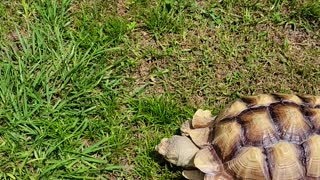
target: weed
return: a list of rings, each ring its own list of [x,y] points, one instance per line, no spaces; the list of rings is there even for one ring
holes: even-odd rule
[[[301,18],[306,20],[307,23],[305,23],[307,28],[308,29],[319,28],[320,20],[320,2],[316,0],[312,1],[308,1],[301,6],[296,12],[297,13],[293,13],[293,16],[297,16]],[[313,24],[314,25],[309,25],[309,23]]]
[[[177,3],[170,2],[167,2],[163,3],[159,3],[155,5],[155,7],[149,9],[144,15],[144,21],[148,30],[149,30],[155,35],[161,35],[164,33],[172,32],[173,33],[177,33],[182,31],[185,26],[183,10],[178,8],[177,7]]]

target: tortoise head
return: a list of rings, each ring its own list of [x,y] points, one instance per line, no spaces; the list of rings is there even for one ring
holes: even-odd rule
[[[211,138],[212,128],[212,124],[214,123],[215,117],[212,116],[210,111],[206,110],[206,111],[199,109],[194,115],[192,120],[187,121],[180,127],[183,136],[176,135],[170,138],[166,138],[162,139],[160,144],[155,149],[168,161],[178,166],[191,169],[197,169],[195,170],[188,170],[184,171],[183,175],[188,179],[207,179],[205,180],[214,179],[221,179],[219,180],[228,179],[232,179],[225,171],[220,159],[211,144],[212,136]]]
[[[163,138],[160,143],[160,144],[156,146],[156,151],[163,156],[166,160],[175,165],[187,168],[194,167],[193,160],[193,159],[195,155],[199,150],[199,148],[195,146],[195,145],[188,137],[175,135],[176,136],[174,136],[170,138]]]
[[[170,138],[166,138],[162,139],[160,145],[156,146],[156,150],[168,161],[178,166],[190,169],[199,169],[197,170],[187,170],[182,174],[188,179],[207,179],[205,180],[214,179],[221,179],[219,180],[228,179],[232,179],[224,170],[223,166],[220,160],[215,151],[212,147],[208,146],[200,149],[193,143],[191,139],[185,136],[178,136],[176,135]]]

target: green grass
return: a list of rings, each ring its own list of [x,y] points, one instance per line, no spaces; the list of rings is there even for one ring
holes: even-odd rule
[[[15,0],[0,2],[0,179],[181,179],[181,169],[169,164],[155,152],[154,148],[162,138],[179,133],[180,124],[191,117],[197,108],[210,109],[215,115],[229,102],[241,96],[262,93],[275,92],[319,94],[320,72],[320,21],[319,0],[301,1],[236,1],[232,0],[224,1],[151,1],[147,0],[121,1],[92,1]]]
[[[153,6],[155,7],[149,9],[144,12],[143,13],[143,18],[146,28],[156,36],[160,36],[165,33],[177,33],[181,32],[186,25],[184,19],[184,15],[185,17],[187,13],[189,13],[184,11],[184,7],[180,7],[176,1],[168,1],[170,0],[162,2],[162,1]]]

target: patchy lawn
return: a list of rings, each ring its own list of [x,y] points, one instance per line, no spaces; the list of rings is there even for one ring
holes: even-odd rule
[[[241,96],[269,92],[320,94],[320,4],[318,0],[300,1],[220,1],[178,1],[120,0],[116,1],[92,0],[57,0],[13,0],[0,2],[0,179],[181,179],[180,169],[166,162],[154,150],[160,139],[177,133],[180,125],[183,121],[190,118],[197,108],[211,109],[214,115],[229,102]]]

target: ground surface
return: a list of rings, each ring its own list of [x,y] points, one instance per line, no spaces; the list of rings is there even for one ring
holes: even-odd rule
[[[181,179],[180,169],[167,163],[155,153],[154,148],[161,138],[170,136],[178,132],[179,125],[187,119],[191,118],[197,108],[211,109],[214,115],[229,102],[243,95],[273,92],[320,94],[320,4],[319,0],[309,1],[287,1],[283,0],[265,1],[179,1],[167,0],[163,1],[133,0],[128,1],[82,0],[77,1],[65,0],[54,1],[48,0],[2,0],[0,4],[0,173],[0,179],[96,179]]]

